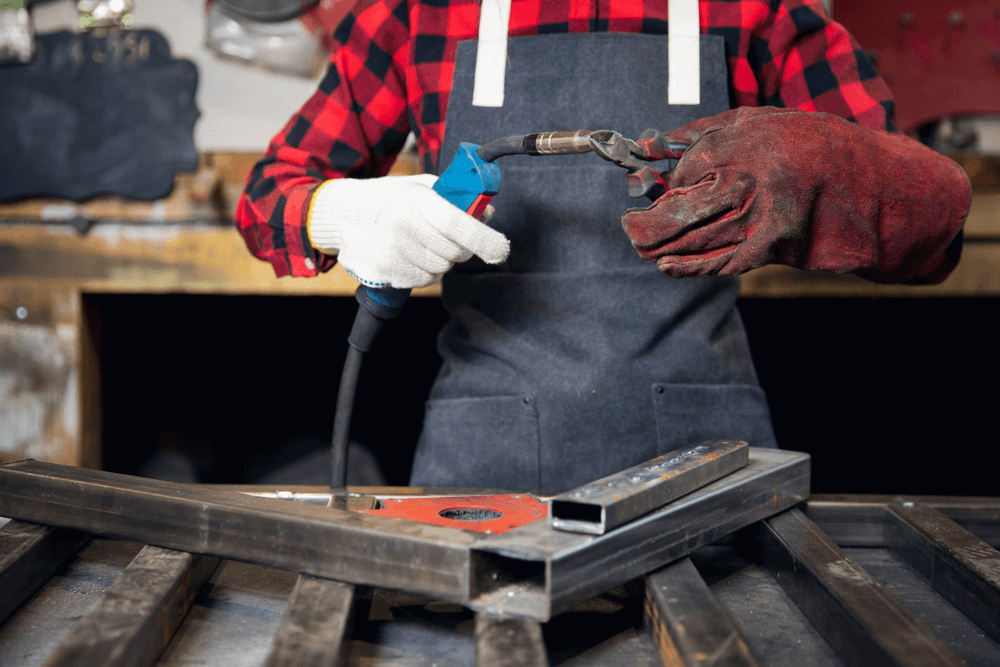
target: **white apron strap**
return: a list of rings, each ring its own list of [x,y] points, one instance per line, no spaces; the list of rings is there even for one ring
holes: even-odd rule
[[[480,107],[503,107],[504,91],[507,54],[507,42],[511,0],[482,0],[479,29],[477,56],[472,105]]]
[[[698,0],[668,0],[668,56],[670,65],[668,75],[668,100],[670,104],[685,104],[696,105],[700,103],[700,60],[699,37],[700,30]],[[482,107],[503,107],[508,33],[511,0],[482,0],[479,29],[476,69],[472,105]]]
[[[700,105],[700,82],[699,13],[698,0],[669,0],[668,7],[668,102],[672,105]]]

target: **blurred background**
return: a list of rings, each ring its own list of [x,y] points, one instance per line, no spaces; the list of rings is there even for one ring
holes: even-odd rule
[[[339,269],[315,279],[275,279],[270,266],[251,257],[233,226],[233,210],[247,174],[276,132],[313,92],[326,65],[331,33],[353,0],[287,3],[180,0],[55,1],[0,7],[0,392],[0,461],[33,458],[127,473],[215,483],[324,483],[337,385],[355,310],[354,282]],[[960,268],[941,286],[879,286],[856,278],[770,267],[746,274],[739,306],[782,447],[812,453],[814,492],[999,495],[1000,487],[991,454],[1000,444],[994,425],[1000,370],[995,344],[1000,296],[1000,4],[834,0],[832,15],[851,29],[895,93],[899,128],[959,162],[973,181],[974,195]],[[384,330],[362,371],[352,431],[355,483],[406,484],[426,396],[440,362],[434,340],[446,317],[433,287],[410,300],[402,317]],[[413,174],[416,157],[405,151],[393,169]]]

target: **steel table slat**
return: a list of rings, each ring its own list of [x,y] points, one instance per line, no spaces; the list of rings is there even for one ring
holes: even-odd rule
[[[660,657],[666,667],[758,667],[758,663],[751,653],[745,640],[723,607],[717,602],[690,559],[685,557],[646,576],[645,618]]]
[[[18,521],[11,521],[0,527],[0,625],[22,605],[64,565],[73,559],[76,555],[91,539],[89,535],[72,530],[50,527]]]
[[[958,667],[965,664],[943,645],[926,626],[912,615],[798,509],[794,508],[756,524],[755,531],[764,563],[789,596],[831,646],[845,664],[854,667]]]
[[[146,546],[105,593],[96,607],[76,624],[66,639],[46,662],[46,667],[146,667],[153,665],[188,612],[201,585],[207,581],[219,564],[219,559],[150,546]]]
[[[300,575],[290,595],[281,627],[276,634],[264,667],[332,667],[345,664],[348,641],[353,627],[352,612],[355,600],[355,587],[345,583]]]
[[[549,663],[545,647],[540,624],[529,620],[501,616],[480,612],[475,616],[475,647],[477,667],[548,667]]]
[[[889,505],[885,528],[887,545],[903,560],[930,582],[933,588],[990,636],[1000,642],[1000,553],[972,534],[934,509],[917,504]]]
[[[885,547],[884,526],[886,509],[891,503],[917,502],[937,510],[996,549],[1000,547],[1000,497],[923,496],[917,495],[909,496],[869,494],[812,494],[804,508],[805,514],[813,521],[840,547]]]

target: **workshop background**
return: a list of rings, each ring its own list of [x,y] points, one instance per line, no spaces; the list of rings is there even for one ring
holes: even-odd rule
[[[30,2],[30,13],[0,4],[0,113],[0,439],[0,462],[29,458],[134,474],[181,473],[207,483],[250,483],[308,470],[315,474],[302,483],[323,483],[339,374],[354,313],[354,282],[339,269],[315,279],[276,279],[269,265],[252,258],[232,225],[233,209],[247,173],[271,138],[316,88],[327,56],[321,38],[353,4],[352,0],[323,0],[299,17],[271,23],[226,14],[224,0],[113,0],[74,2]],[[781,447],[811,453],[813,492],[998,495],[996,467],[990,456],[1000,443],[994,423],[1000,367],[995,343],[1000,281],[1000,7],[986,3],[834,0],[832,14],[857,36],[893,89],[900,126],[960,162],[974,184],[962,263],[945,284],[919,287],[878,285],[853,277],[767,266],[744,276],[740,306]],[[418,291],[399,320],[386,327],[362,368],[351,438],[371,450],[385,482],[405,485],[427,393],[439,366],[434,337],[446,318],[434,288]],[[408,153],[394,167],[401,174],[416,169]],[[69,61],[86,69],[86,76],[66,76]]]

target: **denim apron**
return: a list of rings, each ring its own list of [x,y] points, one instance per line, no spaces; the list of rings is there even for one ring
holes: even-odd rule
[[[755,446],[776,447],[765,395],[759,386],[736,303],[740,285],[737,277],[669,278],[637,256],[619,222],[625,209],[649,203],[627,198],[625,171],[593,154],[557,156],[507,156],[498,160],[503,179],[490,225],[511,239],[509,261],[493,267],[475,258],[453,268],[443,279],[443,302],[451,317],[437,341],[444,362],[430,395],[411,477],[412,485],[563,489],[580,485],[681,447],[713,438],[742,439]],[[552,130],[612,129],[634,139],[649,126],[665,131],[729,108],[723,38],[701,35],[701,104],[669,106],[667,102],[667,38],[657,34],[582,33],[509,38],[504,107],[472,107],[477,41],[460,42],[439,165],[445,169],[462,141],[480,144],[505,136]]]

